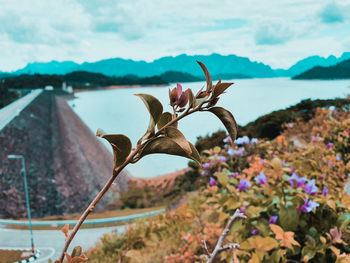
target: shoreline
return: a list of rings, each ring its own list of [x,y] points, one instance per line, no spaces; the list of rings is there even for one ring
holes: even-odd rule
[[[74,89],[74,93],[84,92],[89,91],[95,91],[108,90],[125,89],[130,89],[146,87],[160,87],[158,88],[165,87],[166,87],[170,84],[161,84],[157,85],[155,84],[153,85],[115,85],[103,87],[99,87],[92,89]]]

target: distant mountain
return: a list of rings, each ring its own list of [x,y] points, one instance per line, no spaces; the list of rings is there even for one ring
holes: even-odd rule
[[[204,79],[190,74],[176,71],[168,71],[164,73],[159,76],[165,81],[170,83],[181,82],[194,82],[203,80]]]
[[[150,62],[129,60],[118,58],[108,59],[90,63],[86,62],[81,64],[77,64],[71,61],[61,62],[54,61],[45,63],[38,62],[29,64],[26,67],[15,72],[17,74],[33,74],[37,73],[42,74],[65,74],[74,71],[85,71],[104,74],[110,76],[124,76],[129,74],[133,74],[142,77],[149,77],[163,74],[168,71],[174,71],[186,73],[198,77],[202,78],[203,74],[200,68],[195,61],[196,59],[205,63],[212,75],[234,74],[238,74],[242,76],[246,75],[254,77],[274,77],[275,75],[271,67],[262,63],[254,62],[247,58],[234,55],[223,56],[218,54],[189,56],[184,54],[174,57],[164,57]]]
[[[318,56],[311,56],[301,60],[287,70],[285,75],[290,77],[295,76],[304,72],[316,66],[319,66],[326,67],[334,65],[339,62],[341,62],[345,60],[350,59],[350,52],[344,52],[341,57],[337,58],[336,57],[332,55],[327,58],[322,57]]]
[[[311,69],[292,78],[295,79],[350,79],[350,59],[348,59],[333,66],[325,67],[318,66],[314,67]]]
[[[72,72],[73,71],[78,70],[79,64],[76,63],[71,61],[66,61],[60,62],[56,61],[52,61],[50,62],[36,62],[27,64],[27,66],[22,69],[16,71],[15,74],[44,74],[51,75],[55,74],[57,75],[61,75]]]
[[[102,60],[95,62],[85,62],[80,64],[70,61],[59,62],[55,61],[44,63],[37,62],[28,64],[25,68],[19,70],[13,73],[20,74],[54,74],[63,75],[75,71],[84,71],[103,74],[107,76],[122,77],[120,76],[132,75],[140,77],[146,77],[159,76],[168,72],[164,77],[169,82],[177,82],[195,81],[203,79],[203,74],[200,68],[194,60],[202,61],[208,68],[214,79],[222,78],[223,79],[243,78],[286,77],[291,77],[299,74],[316,66],[330,66],[345,60],[350,59],[350,52],[346,52],[340,57],[330,56],[326,58],[318,56],[312,56],[301,60],[288,69],[273,69],[264,63],[251,61],[249,58],[232,55],[222,55],[218,54],[204,55],[195,55],[191,56],[183,54],[174,57],[170,56],[158,59],[151,62],[141,61],[136,61],[129,59],[115,58]],[[187,75],[179,75],[180,72]],[[176,76],[174,72],[178,72]]]

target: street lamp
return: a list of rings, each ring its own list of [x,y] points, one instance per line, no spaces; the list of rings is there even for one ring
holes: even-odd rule
[[[34,242],[33,235],[31,218],[31,214],[29,200],[28,188],[26,172],[25,165],[25,161],[24,156],[20,155],[8,155],[8,159],[21,159],[22,163],[22,168],[21,172],[23,173],[24,181],[25,192],[26,200],[27,212],[30,230],[31,240],[31,250],[34,255],[35,250],[34,249]]]

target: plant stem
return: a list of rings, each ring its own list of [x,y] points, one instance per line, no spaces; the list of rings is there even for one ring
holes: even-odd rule
[[[238,244],[230,244],[226,246],[222,247],[222,244],[224,240],[229,233],[231,227],[235,220],[239,218],[245,219],[246,217],[243,213],[242,214],[238,208],[233,215],[232,215],[227,224],[218,241],[213,251],[209,256],[207,263],[211,263],[214,262],[215,257],[221,252],[228,249],[238,247]]]
[[[67,250],[76,233],[77,233],[83,223],[87,217],[93,210],[96,205],[103,196],[109,189],[114,181],[125,166],[130,163],[134,156],[136,155],[140,148],[138,147],[134,152],[123,164],[114,170],[112,175],[102,189],[90,204],[88,207],[84,212],[79,219],[79,220],[66,240],[64,248],[60,257],[59,262],[62,263],[64,259],[65,254],[64,254]]]
[[[87,217],[93,210],[96,205],[99,201],[109,189],[119,174],[122,170],[124,168],[130,163],[134,163],[134,157],[139,153],[142,148],[141,142],[140,144],[139,142],[135,150],[122,165],[114,169],[112,175],[102,189],[94,199],[83,213],[79,219],[79,220],[66,240],[64,248],[60,257],[59,262],[62,263],[64,259],[65,253],[74,237]],[[159,136],[164,129],[174,123],[178,121],[184,117],[193,113],[200,110],[202,105],[206,102],[204,101],[196,107],[191,110],[189,108],[181,115],[173,119],[169,122],[157,132],[154,136],[155,137]]]

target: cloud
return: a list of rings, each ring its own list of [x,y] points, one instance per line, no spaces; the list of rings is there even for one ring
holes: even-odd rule
[[[345,18],[343,11],[342,6],[334,2],[332,2],[323,7],[319,15],[323,23],[331,23],[344,22]]]
[[[257,26],[255,30],[254,38],[257,45],[275,45],[282,44],[293,38],[294,34],[288,25],[286,24],[281,20],[268,20],[270,21],[266,21],[260,22]]]

